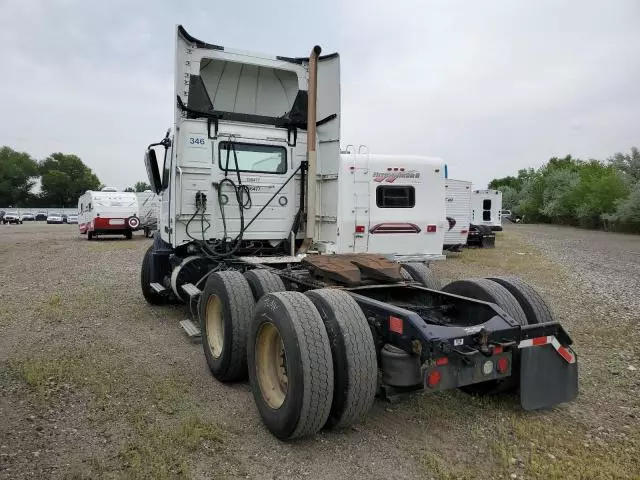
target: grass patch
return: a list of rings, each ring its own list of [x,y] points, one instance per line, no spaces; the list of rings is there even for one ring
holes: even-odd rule
[[[223,443],[223,435],[216,425],[202,421],[196,414],[191,414],[177,425],[168,428],[155,425],[143,425],[137,432],[136,438],[123,446],[119,456],[125,469],[126,478],[134,480],[151,478],[160,480],[189,477],[188,456],[202,447],[208,450],[214,449],[216,445]]]
[[[101,430],[108,429],[115,437],[124,435],[125,439],[117,449],[114,464],[95,458],[85,464],[91,471],[89,475],[81,469],[72,473],[79,478],[106,478],[155,479],[190,478],[188,466],[193,453],[201,449],[216,453],[224,439],[223,432],[217,425],[203,420],[198,414],[197,406],[189,399],[186,385],[176,376],[151,376],[142,372],[129,362],[124,350],[99,343],[75,352],[53,353],[41,357],[24,359],[10,364],[11,371],[33,389],[36,401],[44,408],[50,408],[50,402],[56,395],[73,393],[76,388],[90,395],[88,420]]]
[[[640,471],[640,460],[637,454],[640,444],[638,427],[629,425],[618,430],[601,428],[591,431],[577,421],[566,422],[566,413],[559,409],[551,412],[535,413],[522,411],[509,399],[504,400],[470,397],[458,392],[452,392],[436,395],[426,396],[418,400],[417,410],[428,424],[429,431],[442,437],[442,442],[430,442],[428,452],[421,455],[420,465],[427,476],[439,479],[504,478],[508,479],[515,474],[517,478],[554,479],[637,479]],[[456,451],[453,455],[450,448],[452,438],[458,445],[473,446],[474,453]]]
[[[497,234],[496,248],[475,248],[465,249],[460,255],[449,258],[441,265],[434,263],[435,269],[445,272],[460,272],[461,276],[465,276],[508,275],[515,275],[539,285],[551,286],[563,283],[569,280],[569,275],[565,268],[547,259],[534,247],[526,243],[519,233],[511,231],[504,231]]]

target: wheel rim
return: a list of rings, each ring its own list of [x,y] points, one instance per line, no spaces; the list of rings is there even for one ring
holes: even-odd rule
[[[224,325],[222,311],[222,304],[220,298],[215,295],[211,295],[207,301],[206,312],[206,318],[207,338],[211,353],[214,358],[219,358],[222,353],[224,342]]]
[[[256,339],[255,353],[255,364],[258,381],[262,395],[269,407],[276,409],[280,408],[284,402],[287,394],[288,384],[286,354],[281,336],[278,330],[273,323],[267,322],[261,326]]]

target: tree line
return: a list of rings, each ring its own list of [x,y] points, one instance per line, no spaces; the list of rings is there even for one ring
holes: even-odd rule
[[[43,160],[37,161],[27,153],[14,150],[9,147],[5,146],[0,149],[0,206],[19,208],[42,207],[76,207],[79,196],[88,190],[99,190],[104,186],[94,172],[83,163],[79,157],[73,154],[53,153]],[[141,192],[150,188],[146,182],[138,182],[132,187],[127,187],[126,191],[132,191]],[[41,192],[36,194],[31,191],[39,177],[41,182]]]
[[[634,146],[629,153],[616,153],[604,161],[592,159],[582,160],[568,155],[562,158],[554,157],[537,170],[532,168],[519,170],[516,176],[509,176],[492,180],[488,188],[501,190],[503,194],[503,208],[508,209],[528,223],[535,222],[554,223],[612,230],[640,232],[640,151]]]

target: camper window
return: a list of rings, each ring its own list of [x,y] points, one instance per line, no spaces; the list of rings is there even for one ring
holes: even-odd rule
[[[238,143],[220,142],[219,147],[219,166],[222,170],[235,171],[236,167],[235,158],[237,157],[238,170],[244,172],[283,174],[287,172],[286,151],[285,147],[266,145],[262,145]],[[234,146],[235,148],[235,157],[234,155]]]
[[[492,201],[489,199],[484,199],[483,202],[483,221],[490,221],[491,219],[491,205]]]
[[[377,187],[376,192],[376,203],[378,208],[413,208],[415,205],[415,190],[413,186],[394,186],[382,185]]]

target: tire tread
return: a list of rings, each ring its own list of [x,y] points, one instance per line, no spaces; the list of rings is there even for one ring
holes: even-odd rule
[[[342,407],[342,411],[334,410],[336,395],[343,394],[334,387],[334,400],[329,421],[330,426],[337,428],[343,428],[363,420],[373,404],[377,386],[377,358],[372,333],[366,318],[359,306],[347,292],[331,289],[310,290],[307,294],[318,308],[318,299],[323,299],[331,308],[333,317],[337,324],[339,331],[329,335],[335,367],[335,358],[337,354],[344,355],[344,359],[347,366],[347,392]],[[336,352],[336,346],[342,342],[337,342],[331,335],[340,335],[344,344],[344,351]],[[330,325],[324,324],[329,329]]]
[[[303,403],[298,423],[294,431],[289,438],[296,438],[314,434],[321,429],[326,422],[330,412],[333,389],[333,366],[329,341],[322,319],[310,300],[300,292],[279,292],[271,294],[277,296],[289,313],[297,336],[302,364],[304,382]]]

